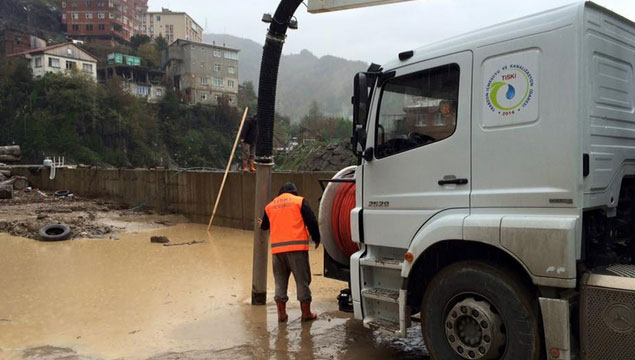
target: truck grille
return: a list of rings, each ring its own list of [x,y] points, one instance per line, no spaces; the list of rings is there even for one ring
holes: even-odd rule
[[[604,360],[633,358],[635,351],[635,285],[635,278],[600,275],[591,275],[583,281],[581,289],[581,314],[582,358],[586,360]]]

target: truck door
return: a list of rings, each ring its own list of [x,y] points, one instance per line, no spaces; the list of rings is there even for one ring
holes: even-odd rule
[[[364,239],[365,244],[402,248],[407,248],[416,232],[432,215],[447,209],[469,208],[471,181],[471,142],[470,137],[471,107],[472,52],[463,52],[398,68],[394,77],[384,81],[374,95],[374,106],[369,118],[368,139],[365,155],[373,154],[363,162],[363,217]]]

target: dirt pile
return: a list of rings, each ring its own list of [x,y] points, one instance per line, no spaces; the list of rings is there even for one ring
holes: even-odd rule
[[[288,171],[337,171],[348,166],[355,164],[355,158],[350,149],[348,143],[322,143],[317,142],[300,145],[287,153],[276,154],[277,170]]]
[[[0,200],[0,232],[6,232],[12,235],[36,239],[40,239],[39,229],[49,224],[65,224],[71,227],[73,238],[100,238],[121,229],[117,227],[101,223],[99,220],[107,217],[120,216],[122,211],[126,206],[116,202],[86,199],[75,196],[57,197],[52,193],[47,193],[40,191],[34,190],[29,192],[15,191],[13,200]]]

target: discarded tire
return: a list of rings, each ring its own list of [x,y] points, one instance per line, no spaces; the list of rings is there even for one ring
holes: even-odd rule
[[[54,195],[57,197],[65,197],[71,194],[72,193],[68,190],[59,190],[54,193]]]
[[[64,224],[54,224],[48,225],[43,227],[38,231],[43,241],[58,241],[65,240],[69,239],[71,235],[71,231],[70,227]]]

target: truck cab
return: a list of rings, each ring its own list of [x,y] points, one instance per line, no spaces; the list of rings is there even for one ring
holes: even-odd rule
[[[382,66],[375,65],[355,77],[353,147],[360,165],[342,170],[326,188],[320,207],[320,224],[326,250],[325,275],[350,282],[354,315],[367,326],[404,337],[414,318],[420,321],[424,342],[434,359],[569,359],[579,356],[586,359],[619,359],[635,357],[635,140],[635,23],[592,3],[588,2],[562,7],[398,54],[398,59]],[[334,230],[345,184],[355,182],[354,205],[345,212],[350,215],[350,239],[345,239]]]

